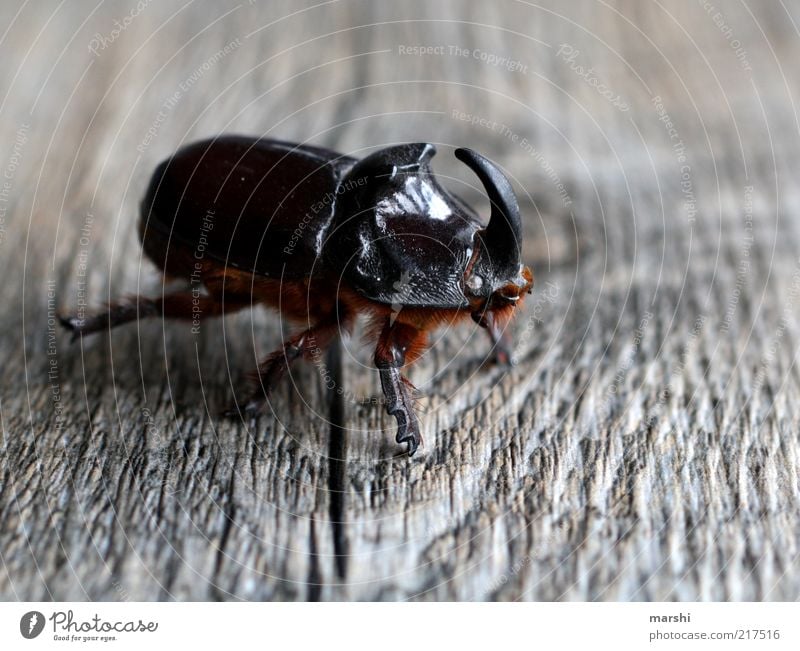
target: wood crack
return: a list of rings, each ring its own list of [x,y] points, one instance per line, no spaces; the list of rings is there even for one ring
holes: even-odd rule
[[[346,457],[347,449],[344,425],[344,401],[342,391],[330,391],[329,421],[330,425],[329,438],[328,488],[329,494],[329,514],[332,530],[335,566],[337,576],[342,580],[346,579],[347,571],[349,545],[344,521],[346,476]],[[328,367],[336,387],[342,386],[343,377],[342,368],[341,341],[337,338],[330,347],[328,353]]]

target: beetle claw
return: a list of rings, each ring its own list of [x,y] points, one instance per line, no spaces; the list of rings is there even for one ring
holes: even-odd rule
[[[398,425],[398,429],[395,439],[398,444],[406,443],[408,447],[407,451],[409,456],[413,456],[422,442],[422,438],[419,432],[418,424],[415,417],[402,407],[399,406],[388,413],[396,418]]]
[[[513,360],[512,352],[508,346],[498,343],[494,351],[494,356],[493,360],[494,364],[502,368],[510,368],[515,365],[514,358]]]
[[[404,381],[397,368],[388,367],[380,369],[381,382],[387,402],[385,407],[388,414],[395,417],[398,427],[395,439],[398,444],[406,443],[408,447],[408,455],[412,457],[422,442],[417,419],[413,411],[413,401],[408,386]]]
[[[408,456],[413,456],[422,442],[422,437],[419,429],[419,425],[411,406],[407,404],[411,399],[404,392],[400,392],[394,395],[395,400],[387,404],[386,409],[388,414],[395,417],[398,427],[395,439],[398,444],[407,444],[408,448],[407,450]]]
[[[408,456],[410,457],[414,455],[418,448],[421,442],[421,438],[418,433],[415,433],[402,439],[399,443],[407,442],[408,446]]]
[[[79,339],[81,335],[81,327],[83,324],[83,320],[76,317],[56,315],[62,327],[71,332],[70,343],[73,343]]]
[[[222,411],[222,416],[225,418],[233,418],[239,415],[240,413],[238,405],[234,403],[233,405],[227,408]]]

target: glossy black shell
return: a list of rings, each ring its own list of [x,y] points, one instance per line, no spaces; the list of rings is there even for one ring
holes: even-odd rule
[[[356,161],[325,149],[272,140],[262,140],[241,136],[225,136],[217,139],[195,142],[181,149],[156,169],[142,204],[140,234],[144,241],[150,228],[157,231],[156,236],[169,238],[169,248],[180,246],[193,252],[196,258],[209,257],[231,266],[256,274],[276,278],[294,279],[306,277],[318,261],[323,236],[332,217],[337,187],[344,174]]]
[[[439,185],[431,171],[430,160],[436,151],[432,144],[418,143],[387,147],[359,161],[326,149],[239,136],[227,136],[188,145],[157,167],[143,202],[140,233],[144,242],[150,229],[169,241],[169,248],[178,245],[237,268],[266,277],[289,280],[309,277],[313,273],[326,273],[371,300],[387,304],[451,308],[468,306],[461,283],[473,250],[476,232],[483,227],[473,211]]]

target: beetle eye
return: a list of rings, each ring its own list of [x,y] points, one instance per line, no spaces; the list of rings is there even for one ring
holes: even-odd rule
[[[482,288],[483,284],[483,280],[481,276],[474,274],[469,277],[466,282],[466,286],[471,292],[476,293]]]
[[[493,298],[497,305],[501,305],[516,304],[520,299],[521,288],[513,283],[509,283],[495,291]]]

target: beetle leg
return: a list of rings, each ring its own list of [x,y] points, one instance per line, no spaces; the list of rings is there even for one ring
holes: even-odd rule
[[[139,319],[157,316],[173,318],[192,319],[202,315],[215,316],[227,312],[237,311],[248,305],[247,301],[238,302],[234,300],[224,302],[213,296],[203,295],[196,296],[189,292],[179,292],[156,298],[150,298],[139,296],[109,306],[107,311],[86,317],[70,316],[59,316],[59,320],[63,327],[72,332],[72,342],[83,336],[105,330]]]
[[[488,310],[482,313],[473,314],[473,320],[480,326],[486,330],[492,345],[492,351],[495,363],[501,366],[509,366],[513,364],[512,355],[512,348],[513,348],[511,335],[507,328],[503,328],[501,323],[498,320],[493,311]]]
[[[409,456],[413,455],[422,441],[418,420],[414,411],[411,384],[401,375],[401,369],[405,363],[407,353],[413,345],[425,336],[423,332],[407,324],[399,322],[390,325],[387,321],[378,341],[375,353],[375,363],[379,371],[381,385],[386,401],[386,412],[396,418],[398,426],[396,437],[398,443],[407,443]]]
[[[243,407],[244,413],[253,414],[259,412],[265,404],[267,397],[287,371],[292,362],[302,357],[308,360],[318,360],[338,332],[339,325],[335,323],[331,325],[319,325],[308,329],[292,337],[285,342],[282,348],[268,355],[259,365],[258,370],[253,379],[259,384],[259,389],[253,393]],[[239,412],[239,408],[235,405],[224,412],[226,416],[236,416]]]

